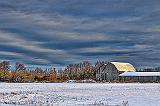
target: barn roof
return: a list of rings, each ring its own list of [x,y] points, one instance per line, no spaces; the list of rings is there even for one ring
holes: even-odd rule
[[[160,72],[125,72],[119,75],[120,76],[160,76]]]
[[[120,71],[126,71],[124,72],[132,71],[136,71],[134,67],[132,67],[134,66],[129,63],[115,62],[110,62]]]

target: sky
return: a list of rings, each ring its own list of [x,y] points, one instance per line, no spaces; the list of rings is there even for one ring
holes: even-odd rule
[[[132,64],[137,68],[144,67],[155,67],[160,66],[160,1],[158,0],[0,0],[0,60],[10,61],[11,65],[17,62],[21,62],[25,64],[29,67],[36,66],[48,66],[53,65],[57,67],[63,67],[69,64],[76,63],[83,61],[89,61],[93,63],[98,60],[105,61],[111,61],[128,62]]]

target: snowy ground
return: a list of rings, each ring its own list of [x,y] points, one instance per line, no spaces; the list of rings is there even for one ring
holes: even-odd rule
[[[118,84],[104,83],[29,83],[0,83],[0,106],[2,106],[2,104],[24,105],[39,106],[86,106],[93,106],[91,105],[98,106],[106,106],[107,104],[110,106],[125,106],[125,104],[129,104],[129,106],[159,106],[160,104],[160,84],[148,83],[143,84],[135,83]],[[11,106],[9,105],[3,105],[6,106]]]

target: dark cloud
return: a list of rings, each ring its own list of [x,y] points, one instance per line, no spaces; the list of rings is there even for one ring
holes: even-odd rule
[[[75,0],[32,0],[15,0],[13,1],[7,0],[0,2],[0,60],[8,60],[14,63],[14,62],[19,61],[25,63],[29,67],[35,65],[48,66],[54,64],[60,67],[62,67],[70,63],[76,63],[84,60],[88,60],[94,63],[96,60],[117,61],[121,61],[133,63],[137,67],[144,67],[159,66],[160,42],[159,44],[160,36],[160,25],[159,21],[160,15],[160,8],[159,6],[160,2],[157,0],[150,1],[150,0],[141,1],[137,0],[132,1],[128,0],[99,0],[101,1],[93,0],[87,0],[83,1]]]

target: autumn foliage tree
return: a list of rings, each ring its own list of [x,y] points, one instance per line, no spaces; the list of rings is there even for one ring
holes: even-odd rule
[[[8,61],[4,61],[0,63],[0,76],[2,79],[6,77],[8,77],[9,63]]]

